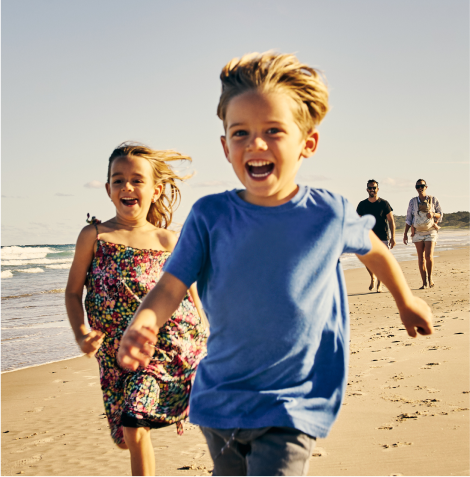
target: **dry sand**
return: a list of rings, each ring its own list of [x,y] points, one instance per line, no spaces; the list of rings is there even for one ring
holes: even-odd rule
[[[392,297],[388,292],[380,294],[368,292],[368,272],[364,269],[346,271],[351,312],[351,360],[347,395],[338,420],[328,438],[319,440],[310,464],[309,475],[469,475],[469,247],[441,253],[436,259],[435,288],[428,290],[418,290],[420,280],[416,262],[401,262],[402,267],[412,289],[432,307],[435,318],[435,335],[410,339],[401,325]],[[129,454],[116,448],[109,437],[100,393],[97,363],[84,357],[2,374],[2,475],[130,475]],[[184,437],[177,436],[174,426],[151,432],[156,455],[156,475],[208,475],[212,465],[202,434],[196,426],[187,425]]]

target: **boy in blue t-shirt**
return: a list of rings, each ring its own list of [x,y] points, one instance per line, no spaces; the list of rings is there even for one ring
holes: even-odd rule
[[[207,196],[197,201],[185,223],[178,243],[159,282],[144,300],[121,342],[118,358],[122,366],[134,370],[149,363],[158,330],[176,309],[190,286],[195,281],[211,327],[207,356],[199,366],[191,395],[189,419],[203,429],[214,463],[214,475],[305,475],[316,437],[325,437],[338,414],[345,389],[348,365],[349,324],[347,294],[339,257],[344,253],[357,253],[360,259],[388,288],[395,299],[403,322],[410,336],[432,334],[431,311],[424,301],[412,295],[399,266],[389,251],[371,231],[375,221],[372,216],[359,217],[352,206],[342,196],[323,190],[296,185],[295,178],[303,159],[314,155],[318,142],[317,126],[328,111],[328,91],[317,71],[301,63],[292,55],[268,53],[249,55],[230,61],[221,72],[222,91],[217,113],[224,123],[225,135],[221,139],[225,154],[245,189]]]

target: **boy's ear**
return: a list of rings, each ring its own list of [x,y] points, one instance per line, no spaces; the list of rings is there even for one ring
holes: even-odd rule
[[[301,154],[303,158],[307,158],[311,156],[315,153],[316,150],[318,145],[319,135],[318,131],[314,129],[314,130],[307,134],[307,136],[304,141],[304,147]]]
[[[228,162],[232,163],[231,162],[229,155],[229,151],[226,138],[225,136],[221,136],[220,138],[222,146],[223,146],[224,153],[228,161]]]

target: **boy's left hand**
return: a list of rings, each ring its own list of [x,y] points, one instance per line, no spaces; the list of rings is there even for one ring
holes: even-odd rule
[[[408,303],[399,308],[400,316],[409,336],[416,337],[418,333],[422,335],[429,335],[433,333],[432,317],[432,313],[430,308],[425,301],[417,297],[412,296]]]

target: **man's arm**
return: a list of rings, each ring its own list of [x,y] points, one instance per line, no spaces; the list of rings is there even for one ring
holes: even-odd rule
[[[433,330],[432,321],[432,314],[428,305],[421,299],[413,295],[406,281],[402,271],[398,263],[390,252],[380,241],[372,231],[369,235],[372,244],[372,248],[370,252],[363,256],[357,255],[360,261],[365,264],[367,268],[377,275],[378,279],[384,283],[395,299],[400,315],[402,321],[409,335],[415,338],[418,334],[427,335],[432,334]]]
[[[174,276],[165,271],[156,285],[147,295],[138,309],[133,319],[126,330],[121,341],[117,357],[118,364],[123,368],[135,371],[140,366],[147,367],[153,355],[159,329],[168,321],[183,299],[187,292],[187,287],[184,283]]]
[[[393,212],[389,212],[386,216],[389,226],[391,234],[390,243],[390,249],[392,249],[395,245],[396,244],[395,239],[395,224],[393,214]]]

